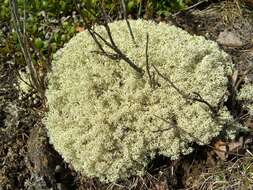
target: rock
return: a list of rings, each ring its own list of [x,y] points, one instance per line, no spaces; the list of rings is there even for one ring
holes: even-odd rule
[[[218,37],[217,42],[222,45],[232,47],[241,47],[243,44],[240,38],[233,32],[231,32],[226,30],[222,32],[221,32]]]

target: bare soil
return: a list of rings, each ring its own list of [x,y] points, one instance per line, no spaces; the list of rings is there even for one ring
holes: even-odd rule
[[[24,98],[20,99],[16,81],[18,76],[15,71],[19,69],[16,65],[11,63],[12,57],[8,55],[4,57],[0,57],[0,158],[0,190],[44,190],[51,189],[66,190],[75,189],[80,190],[97,189],[151,189],[155,190],[178,189],[199,189],[199,176],[204,172],[210,171],[210,168],[224,165],[225,162],[220,159],[211,148],[196,146],[193,153],[176,161],[171,161],[167,158],[162,157],[158,157],[151,163],[145,176],[141,177],[135,177],[117,184],[102,184],[96,179],[85,178],[71,168],[54,149],[49,143],[46,130],[41,121],[44,113],[40,102],[33,101],[35,97],[31,94]],[[224,14],[221,10],[219,5],[214,4],[207,7],[202,7],[179,14],[173,18],[161,19],[163,21],[172,23],[186,30],[192,34],[201,35],[212,40],[217,41],[221,32],[228,31],[234,33],[241,41],[241,46],[229,46],[225,44],[221,44],[221,48],[230,54],[240,73],[246,70],[249,64],[253,63],[253,18],[250,12],[246,9],[230,23],[224,19]],[[242,138],[252,139],[252,135],[249,131],[247,134],[242,134]],[[246,147],[240,147],[239,153],[245,154]],[[247,150],[253,149],[253,142],[247,144]],[[233,155],[231,158],[226,158],[232,162],[236,162]],[[249,123],[245,127],[251,128],[253,125]]]

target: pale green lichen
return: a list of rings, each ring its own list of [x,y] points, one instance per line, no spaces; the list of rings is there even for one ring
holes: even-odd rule
[[[47,92],[49,111],[44,121],[52,144],[65,160],[73,165],[76,170],[87,176],[98,177],[103,181],[113,181],[126,178],[132,175],[141,175],[149,161],[158,153],[176,160],[180,154],[189,154],[192,150],[190,145],[194,142],[200,144],[206,144],[221,131],[225,122],[234,120],[228,111],[224,106],[219,113],[219,118],[223,122],[219,122],[211,117],[210,111],[205,104],[198,102],[188,102],[165,81],[156,75],[160,87],[154,89],[150,88],[147,71],[142,78],[138,77],[132,68],[123,61],[116,61],[92,52],[98,49],[88,32],[84,31],[78,34],[67,43],[65,47],[58,52],[53,63],[53,71],[49,77],[49,88]],[[109,24],[114,39],[121,50],[140,67],[145,70],[145,56],[146,34],[149,33],[149,62],[157,67],[161,72],[172,80],[176,86],[186,93],[198,92],[208,102],[213,106],[217,105],[223,95],[227,92],[228,77],[232,71],[232,64],[227,54],[220,50],[216,43],[197,36],[192,36],[182,29],[162,23],[158,24],[148,21],[139,20],[130,22],[138,46],[132,42],[125,22],[119,21]],[[158,117],[169,120],[173,118],[176,122],[177,127],[187,131],[178,133],[175,129],[167,130],[169,125]],[[108,39],[103,26],[96,26],[95,30]],[[113,52],[109,48],[103,47],[108,51]]]
[[[253,115],[253,84],[252,84],[249,82],[247,82],[247,83],[243,85],[238,94],[237,99],[242,102],[243,108],[244,108],[249,111],[250,114]]]

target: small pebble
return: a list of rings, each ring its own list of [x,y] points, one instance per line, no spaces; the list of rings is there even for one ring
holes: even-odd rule
[[[222,45],[232,47],[241,47],[243,44],[240,38],[233,32],[231,32],[226,30],[222,32],[221,32],[218,37],[217,42],[221,44]]]
[[[55,173],[57,173],[61,172],[62,168],[60,165],[56,165],[55,169]]]

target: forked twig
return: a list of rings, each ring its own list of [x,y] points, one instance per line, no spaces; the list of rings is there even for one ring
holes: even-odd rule
[[[98,22],[102,25],[103,25],[107,33],[107,35],[109,39],[109,41],[106,40],[103,36],[98,33],[86,22],[84,22],[87,29],[89,33],[98,47],[101,52],[97,51],[92,51],[102,55],[104,55],[111,59],[116,59],[120,60],[121,59],[123,60],[139,74],[142,76],[144,74],[143,70],[139,67],[125,54],[119,49],[114,40],[112,36],[112,34],[110,28],[108,24],[108,16],[104,8],[103,3],[101,3],[103,4],[99,7],[103,17],[102,20],[102,22]],[[115,53],[116,54],[109,53],[104,50],[103,46],[100,42],[100,40],[108,47],[114,51]]]
[[[125,61],[125,62],[129,64],[129,66],[133,68],[138,73],[142,76],[143,74],[143,70],[139,67],[129,58],[118,48],[113,39],[111,33],[109,26],[106,24],[105,23],[105,27],[110,40],[110,42],[109,42],[106,40],[98,33],[92,29],[90,27],[90,32],[94,33],[92,35],[96,36],[97,37],[101,40],[117,54],[120,60],[121,59]],[[95,41],[99,47],[102,46],[98,40],[96,41]],[[100,52],[105,55],[105,56],[110,55],[104,51]]]

